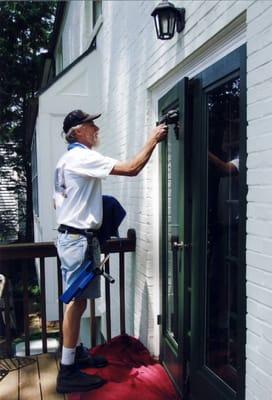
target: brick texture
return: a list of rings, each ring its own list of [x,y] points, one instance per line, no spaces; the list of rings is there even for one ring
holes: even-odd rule
[[[271,22],[272,8],[272,3],[265,1],[256,1],[249,8],[247,14],[247,44],[248,54],[247,65],[248,73],[247,77],[248,127],[248,211],[247,234],[247,320],[246,374],[247,400],[271,399],[272,353],[271,339],[272,331],[272,231],[272,166],[271,159],[272,137],[271,121],[272,115],[272,59],[271,55],[272,41],[272,26]]]

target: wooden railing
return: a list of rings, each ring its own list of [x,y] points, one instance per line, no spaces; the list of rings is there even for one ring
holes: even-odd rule
[[[47,351],[47,328],[46,305],[45,276],[45,258],[53,257],[56,258],[56,262],[58,282],[58,298],[62,293],[63,289],[62,284],[62,275],[55,245],[51,242],[32,243],[5,245],[0,245],[0,264],[12,260],[29,260],[40,259],[40,292],[41,314],[41,326],[42,348],[45,354]],[[120,334],[126,333],[125,320],[125,253],[135,251],[136,239],[135,231],[131,229],[127,231],[127,238],[116,238],[108,240],[101,249],[101,253],[108,254],[115,253],[119,253],[119,284],[120,306]],[[23,280],[24,330],[25,350],[26,356],[30,355],[29,309],[28,276],[28,263],[23,264]],[[6,343],[6,354],[12,354],[12,343],[10,317],[10,300],[9,296],[8,279],[4,292],[4,303]],[[107,340],[111,339],[111,315],[110,292],[110,284],[105,278],[106,325]],[[90,319],[91,343],[92,347],[96,345],[97,340],[96,335],[95,300],[90,300],[91,320]],[[59,323],[59,329],[60,331],[59,338],[60,346],[62,342],[63,304],[59,301],[58,305]],[[108,259],[105,266],[105,272],[110,273],[110,263]]]

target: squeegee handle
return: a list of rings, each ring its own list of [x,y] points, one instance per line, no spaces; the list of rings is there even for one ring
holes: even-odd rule
[[[115,279],[109,274],[104,271],[103,270],[102,274],[106,280],[107,279],[112,285],[115,281]]]

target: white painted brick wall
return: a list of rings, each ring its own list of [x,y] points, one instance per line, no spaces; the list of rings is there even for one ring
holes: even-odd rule
[[[247,82],[248,122],[248,175],[247,179],[248,185],[247,255],[247,339],[246,354],[247,358],[246,367],[246,400],[272,399],[271,389],[272,385],[272,161],[272,99],[272,1],[257,1],[249,6],[247,13],[247,42],[248,58],[247,62],[248,76]]]

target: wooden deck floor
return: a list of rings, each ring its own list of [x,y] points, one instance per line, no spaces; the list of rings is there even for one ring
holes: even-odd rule
[[[58,364],[54,353],[49,353],[30,357],[36,359],[36,362],[14,371],[9,372],[7,376],[0,382],[0,400],[67,400],[67,397],[56,393],[55,389],[57,372],[58,372]]]

